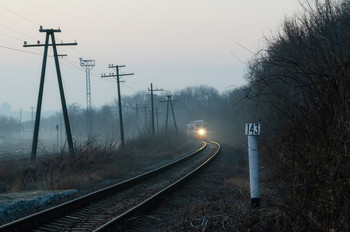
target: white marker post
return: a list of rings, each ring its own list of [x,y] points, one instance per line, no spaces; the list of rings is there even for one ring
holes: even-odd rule
[[[260,123],[246,123],[245,128],[245,133],[248,137],[248,149],[249,161],[250,183],[250,191],[251,197],[252,207],[255,208],[259,207],[260,203],[260,199],[259,178],[259,174],[258,153],[258,146],[257,139],[260,134]]]

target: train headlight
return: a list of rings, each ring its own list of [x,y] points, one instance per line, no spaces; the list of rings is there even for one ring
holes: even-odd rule
[[[205,134],[205,130],[204,129],[200,129],[198,132],[199,135],[204,135]]]

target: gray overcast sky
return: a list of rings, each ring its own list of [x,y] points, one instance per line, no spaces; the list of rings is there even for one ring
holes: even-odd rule
[[[118,95],[114,79],[100,79],[101,73],[112,73],[107,64],[123,64],[127,66],[121,72],[134,72],[136,76],[126,76],[121,87],[122,95],[129,95],[141,90],[146,90],[152,81],[154,87],[172,91],[202,84],[214,87],[221,92],[227,90],[229,86],[239,86],[245,84],[244,75],[247,61],[253,56],[238,43],[255,52],[264,46],[262,37],[276,31],[286,16],[291,16],[297,12],[298,4],[296,0],[122,0],[101,0],[97,1],[87,0],[0,0],[0,103],[9,102],[14,110],[22,109],[28,112],[32,106],[36,107],[42,61],[43,48],[23,48],[23,41],[35,44],[37,39],[44,43],[45,34],[38,31],[41,24],[44,28],[61,28],[62,33],[57,33],[57,42],[79,42],[77,47],[59,47],[58,52],[69,56],[60,59],[62,75],[65,89],[67,104],[78,103],[81,107],[86,107],[85,84],[85,72],[79,66],[79,57],[96,60],[96,65],[92,72],[91,86],[93,107],[109,103]],[[61,109],[58,92],[56,73],[53,58],[49,56],[44,94],[43,110],[56,110]],[[4,46],[36,53],[32,54],[3,48]]]

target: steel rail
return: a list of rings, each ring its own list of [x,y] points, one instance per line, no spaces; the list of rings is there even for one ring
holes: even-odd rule
[[[105,224],[97,228],[92,232],[112,231],[115,226],[133,215],[138,212],[141,212],[151,206],[155,207],[154,206],[161,201],[161,199],[168,195],[169,195],[191,178],[192,178],[197,174],[204,169],[209,162],[212,161],[221,150],[220,144],[214,141],[209,141],[216,145],[217,149],[213,155],[211,156],[204,162],[202,164],[186,175],[172,184],[153,195],[139,204],[130,209],[124,213],[116,217]]]
[[[33,228],[37,227],[41,225],[49,222],[55,219],[82,208],[92,203],[97,201],[108,197],[112,195],[126,190],[133,186],[134,186],[149,178],[153,177],[171,168],[184,162],[204,150],[207,146],[206,142],[202,142],[202,146],[200,148],[186,156],[180,159],[153,170],[149,171],[145,173],[124,181],[102,189],[88,194],[78,198],[69,201],[59,205],[39,212],[0,226],[0,232],[20,232],[29,231]]]

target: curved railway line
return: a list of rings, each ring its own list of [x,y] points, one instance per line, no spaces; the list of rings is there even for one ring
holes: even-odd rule
[[[176,161],[169,164],[133,178],[100,190],[57,206],[34,214],[2,226],[0,226],[0,231],[78,231],[105,231],[112,230],[120,223],[137,213],[141,213],[153,207],[166,195],[174,191],[182,184],[197,173],[218,154],[221,148],[218,143],[211,141],[209,144],[205,143],[196,151]]]

